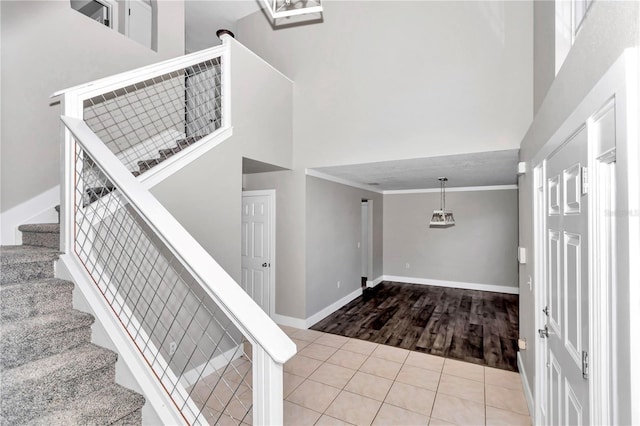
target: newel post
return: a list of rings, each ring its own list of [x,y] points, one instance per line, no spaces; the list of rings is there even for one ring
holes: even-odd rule
[[[260,345],[253,343],[253,357],[252,361],[253,365],[253,423],[257,425],[279,425],[283,424],[283,365],[274,361],[266,351]]]

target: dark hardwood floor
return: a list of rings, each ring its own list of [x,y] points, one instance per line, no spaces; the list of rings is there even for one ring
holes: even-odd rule
[[[364,294],[310,328],[316,330],[388,345],[513,371],[517,371],[518,308],[518,295],[389,282],[383,282],[374,288],[365,290]]]

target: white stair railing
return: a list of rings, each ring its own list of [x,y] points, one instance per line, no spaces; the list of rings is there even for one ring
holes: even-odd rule
[[[167,129],[159,126],[153,111],[176,111],[162,105],[176,97],[157,90],[169,87],[168,93],[180,93],[186,86],[175,84],[174,78],[184,81],[184,72],[197,66],[204,71],[194,80],[214,80],[202,84],[213,89],[216,95],[198,94],[205,102],[183,114],[184,136],[199,140],[171,157],[184,157],[213,139],[227,136],[230,129],[228,69],[229,65],[229,47],[226,41],[223,46],[161,63],[63,91],[63,161],[61,216],[61,248],[93,283],[101,301],[111,312],[138,355],[170,403],[187,424],[229,423],[281,424],[283,415],[282,380],[283,364],[296,353],[295,345],[242,289],[148,191],[143,175],[136,178],[122,152],[136,145],[149,144],[149,137],[122,150],[117,148],[120,134],[132,122],[130,117],[116,125],[110,122],[116,108],[111,108],[111,118],[87,119],[87,108],[94,110],[93,118],[103,114],[104,103],[120,104],[144,118],[139,120],[140,134],[161,140]],[[185,106],[195,98],[184,92]],[[107,144],[94,130],[111,139]],[[144,99],[133,108],[134,99]]]

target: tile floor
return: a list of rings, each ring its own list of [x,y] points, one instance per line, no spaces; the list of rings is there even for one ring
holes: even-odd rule
[[[298,346],[298,353],[284,366],[284,425],[523,425],[530,425],[531,422],[519,375],[515,373],[336,335],[310,330],[303,330],[281,326]]]
[[[284,424],[294,426],[319,425],[532,425],[518,373],[483,366],[321,332],[281,326],[297,345],[298,353],[284,365]],[[193,388],[192,397],[201,408],[206,403],[205,416],[211,424],[251,424],[251,363],[243,357],[233,362],[235,367],[224,374],[225,385],[214,372]],[[230,398],[235,398],[229,405],[224,406]]]

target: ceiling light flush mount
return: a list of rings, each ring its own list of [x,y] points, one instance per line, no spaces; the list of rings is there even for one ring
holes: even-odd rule
[[[431,219],[430,223],[430,227],[447,227],[454,226],[455,222],[452,211],[446,210],[445,201],[445,185],[448,180],[446,177],[439,177],[441,192],[440,190],[441,200],[440,210],[434,210]]]
[[[272,19],[284,18],[301,15],[315,13],[323,13],[322,0],[261,0]]]

